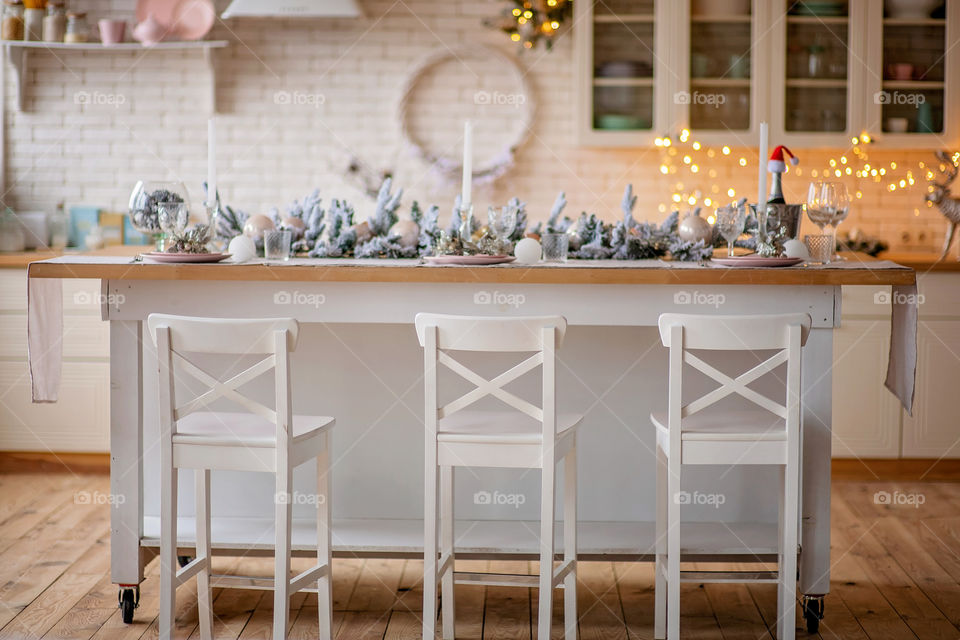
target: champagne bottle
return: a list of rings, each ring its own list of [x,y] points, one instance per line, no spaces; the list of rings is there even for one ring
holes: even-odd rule
[[[778,172],[773,172],[770,192],[768,200],[768,204],[786,204],[782,191],[782,173]]]

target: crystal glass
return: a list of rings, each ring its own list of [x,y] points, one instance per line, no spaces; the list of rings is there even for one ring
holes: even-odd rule
[[[810,254],[810,262],[816,264],[827,264],[830,262],[834,252],[833,236],[830,234],[820,234],[816,235],[805,235],[804,242]]]
[[[850,196],[845,184],[840,182],[824,182],[812,182],[808,192],[807,209],[808,217],[823,231],[825,227],[830,226],[830,235],[835,249],[837,227],[848,216],[850,204]],[[835,250],[831,249],[831,256]]]
[[[290,250],[292,238],[292,234],[291,230],[282,229],[278,230],[272,230],[264,232],[264,254],[266,259],[271,260],[288,260],[290,255]]]
[[[187,190],[181,181],[138,181],[133,190],[129,200],[128,215],[134,229],[156,240],[158,244],[158,249],[162,250],[162,237],[163,231],[160,224],[157,206],[159,202],[183,203],[189,212],[190,205]]]
[[[516,229],[518,214],[518,207],[511,205],[507,205],[498,210],[492,206],[488,208],[488,228],[492,234],[499,242],[501,249],[501,253],[508,255],[512,250],[510,238]]]
[[[730,205],[718,208],[716,212],[716,224],[719,234],[727,241],[728,247],[728,256],[734,256],[734,241],[743,233],[746,219],[746,210],[744,205]]]
[[[541,236],[541,241],[543,253],[543,260],[546,262],[565,262],[567,258],[569,246],[569,235],[562,233],[546,233]]]

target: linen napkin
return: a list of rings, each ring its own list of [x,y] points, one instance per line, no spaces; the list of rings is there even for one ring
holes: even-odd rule
[[[891,288],[891,330],[888,368],[885,385],[900,401],[905,410],[912,416],[912,408],[914,400],[917,353],[918,291],[916,283],[909,285],[896,285]]]
[[[62,359],[63,309],[62,279],[57,278],[30,278],[28,265],[28,355],[33,403],[52,403],[57,401],[61,379]]]

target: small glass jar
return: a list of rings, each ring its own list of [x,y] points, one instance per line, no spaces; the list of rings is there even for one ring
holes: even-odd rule
[[[86,12],[71,12],[67,14],[67,21],[64,42],[69,43],[86,43],[89,39],[89,27],[87,21]]]
[[[23,226],[11,210],[8,208],[0,212],[0,252],[16,252],[23,251],[25,247],[25,238]]]
[[[0,18],[0,34],[3,40],[23,40],[24,34],[24,8],[21,0],[6,0],[4,3],[2,18]]]
[[[42,37],[44,42],[63,42],[66,29],[66,11],[63,2],[52,2],[47,6],[46,15],[43,21]]]
[[[27,7],[24,11],[24,40],[31,41],[42,41],[42,26],[45,13],[44,9],[36,7]]]

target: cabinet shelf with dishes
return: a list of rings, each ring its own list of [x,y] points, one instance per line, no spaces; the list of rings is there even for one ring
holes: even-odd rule
[[[895,0],[729,0],[721,5],[703,0],[611,0],[605,3],[578,3],[576,21],[590,26],[575,31],[577,54],[578,143],[587,146],[637,146],[652,143],[654,138],[688,129],[703,143],[729,143],[732,133],[742,139],[753,139],[762,120],[770,123],[771,138],[794,147],[846,147],[852,138],[868,132],[878,146],[936,148],[960,144],[960,48],[948,44],[960,40],[960,0],[945,0],[938,8],[928,1],[918,16],[918,4]]]
[[[209,75],[208,109],[212,113],[216,113],[216,70],[214,51],[227,47],[229,43],[224,40],[198,40],[191,41],[163,42],[147,46],[137,43],[122,43],[107,45],[98,42],[74,43],[27,41],[1,41],[3,54],[15,74],[15,89],[17,93],[17,106],[19,111],[24,111],[26,87],[25,79],[28,75],[30,55],[34,52],[41,54],[44,50],[60,55],[69,51],[84,52],[101,52],[105,54],[112,54],[136,52],[162,52],[192,50],[203,52]]]

